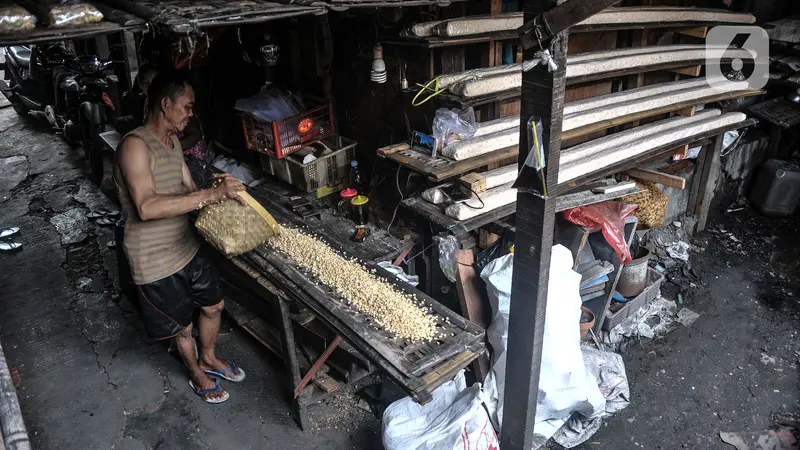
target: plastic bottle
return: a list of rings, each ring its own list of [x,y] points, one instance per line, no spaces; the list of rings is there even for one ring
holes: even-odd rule
[[[365,194],[365,188],[366,190],[365,182],[357,161],[353,160],[351,163],[350,176],[349,180],[350,188],[354,189],[361,195]]]

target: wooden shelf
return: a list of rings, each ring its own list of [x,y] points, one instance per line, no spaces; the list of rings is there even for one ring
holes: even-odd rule
[[[385,156],[389,159],[424,175],[432,181],[437,182],[443,181],[463,174],[493,163],[500,162],[517,156],[519,152],[518,145],[464,160],[456,161],[445,158],[433,158],[428,154],[412,149],[405,150],[393,153]]]
[[[414,197],[403,200],[402,205],[452,233],[457,236],[470,232],[516,213],[516,202],[504,206],[472,218],[462,221],[451,218],[445,214],[442,207],[433,204],[419,197]],[[605,194],[591,194],[591,186],[587,186],[587,189],[559,196],[557,200],[556,213],[569,209],[615,199],[641,192],[638,188]]]

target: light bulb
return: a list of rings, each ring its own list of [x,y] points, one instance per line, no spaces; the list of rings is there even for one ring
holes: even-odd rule
[[[381,84],[385,83],[387,79],[386,65],[382,58],[382,46],[377,43],[373,50],[373,60],[371,69],[370,74],[370,79],[375,82]]]

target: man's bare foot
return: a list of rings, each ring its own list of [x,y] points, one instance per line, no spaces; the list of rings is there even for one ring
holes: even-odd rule
[[[199,394],[200,391],[209,390],[214,390],[217,386],[218,381],[211,378],[201,371],[190,375],[194,386],[195,392]],[[224,388],[220,384],[218,392],[209,392],[200,395],[204,400],[213,402],[224,401],[229,395]]]
[[[219,377],[232,382],[239,382],[245,379],[245,372],[240,368],[231,362],[214,357],[203,357],[198,362],[198,367],[208,375]]]

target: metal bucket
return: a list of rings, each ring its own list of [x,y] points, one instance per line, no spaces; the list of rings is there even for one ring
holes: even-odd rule
[[[636,258],[624,265],[621,269],[620,278],[618,282],[616,290],[625,297],[634,297],[642,293],[646,286],[647,282],[647,271],[649,258],[650,254],[648,249],[642,248]]]

